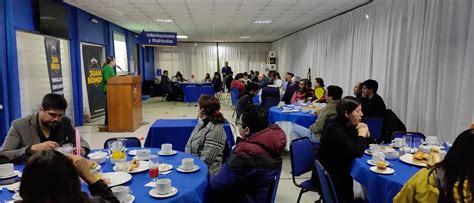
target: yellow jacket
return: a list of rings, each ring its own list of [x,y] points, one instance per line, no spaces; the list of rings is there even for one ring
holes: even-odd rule
[[[429,175],[431,169],[424,168],[419,171],[412,177],[409,180],[403,187],[399,193],[394,197],[393,202],[408,203],[413,203],[417,202],[424,203],[434,203],[438,202],[439,190],[438,190],[435,178],[435,171]],[[472,195],[469,191],[469,185],[467,179],[464,183],[464,194],[465,202],[472,202]],[[458,195],[457,186],[460,183],[456,183],[454,187],[454,197],[456,202],[461,202]]]

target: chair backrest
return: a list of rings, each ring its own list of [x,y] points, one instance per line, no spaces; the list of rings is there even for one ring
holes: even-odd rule
[[[108,142],[117,140],[118,139],[126,139],[125,143],[126,147],[141,147],[141,143],[139,139],[135,137],[118,137],[116,138],[111,138],[107,139],[104,143],[104,149],[107,148],[108,148]]]
[[[293,178],[294,178],[312,170],[313,170],[313,159],[314,161],[313,145],[308,137],[302,137],[304,138],[299,138],[292,141],[290,147],[291,165]]]
[[[239,89],[235,88],[232,88],[231,91],[231,104],[234,106],[236,106],[237,100],[240,93]]]
[[[280,100],[279,98],[273,97],[269,97],[265,98],[265,101],[263,101],[263,107],[267,115],[268,115],[269,109],[274,106],[277,106],[279,104]]]
[[[331,179],[328,173],[327,172],[318,160],[314,160],[315,166],[315,168],[317,172],[320,183],[322,194],[323,202],[326,203],[336,203],[338,202],[335,190]]]
[[[223,152],[222,164],[224,164],[228,158],[231,152],[230,144],[226,141],[225,144]]]
[[[419,132],[411,132],[397,131],[392,134],[392,140],[396,138],[403,138],[403,136],[411,136],[413,141],[414,138],[422,138],[424,140],[426,138],[425,135]]]
[[[371,137],[378,141],[380,141],[382,136],[382,129],[383,121],[383,117],[368,117],[364,119],[364,124],[365,122],[368,126],[370,133]]]
[[[282,168],[280,168],[278,172],[274,178],[274,179],[270,187],[271,189],[270,193],[269,191],[268,203],[274,203],[279,183],[281,172]]]

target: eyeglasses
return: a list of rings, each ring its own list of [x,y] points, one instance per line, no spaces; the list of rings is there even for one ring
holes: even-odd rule
[[[53,112],[46,112],[50,117],[54,118],[59,117],[57,118],[61,118],[65,115],[64,114],[60,114]]]

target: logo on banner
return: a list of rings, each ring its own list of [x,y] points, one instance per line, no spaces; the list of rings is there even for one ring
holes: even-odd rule
[[[64,95],[63,79],[61,67],[60,50],[60,41],[57,39],[52,38],[48,37],[45,37],[44,41],[45,45],[45,49],[48,68],[49,77],[51,90],[52,93]]]
[[[139,38],[141,45],[146,46],[177,46],[177,33],[169,32],[150,32],[142,31]]]
[[[89,85],[93,85],[97,87],[99,86],[102,80],[102,78],[100,64],[98,64],[98,60],[93,57],[89,60],[90,64],[89,65],[89,72],[87,80],[87,84]]]

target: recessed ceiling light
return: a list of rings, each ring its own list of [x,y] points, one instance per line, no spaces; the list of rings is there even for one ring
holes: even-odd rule
[[[163,23],[172,23],[175,22],[171,19],[153,19],[153,21]]]
[[[251,36],[241,36],[238,38],[245,39],[251,38]]]
[[[177,35],[177,38],[180,39],[187,39],[188,37],[189,36],[181,35]]]
[[[252,23],[259,24],[268,24],[272,22],[272,20],[256,20]]]
[[[366,13],[365,18],[368,19],[369,17],[368,13],[367,15]]]

